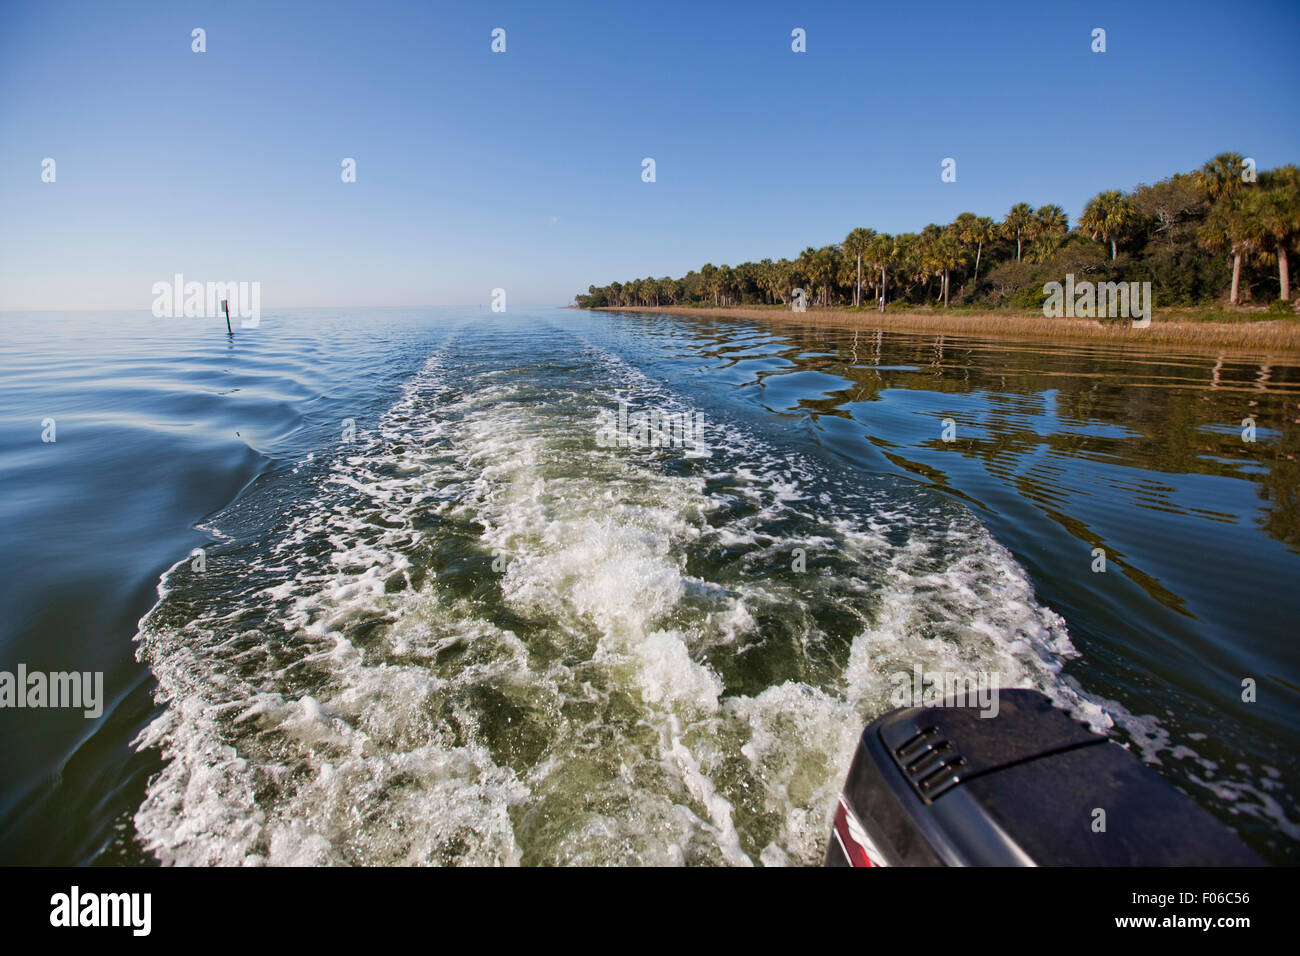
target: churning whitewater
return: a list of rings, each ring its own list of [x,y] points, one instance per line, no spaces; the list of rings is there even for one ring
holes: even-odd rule
[[[1037,603],[1025,572],[962,505],[897,477],[868,475],[773,446],[752,426],[706,409],[708,457],[689,457],[679,448],[624,448],[597,441],[599,417],[620,407],[698,415],[679,395],[605,348],[555,328],[543,356],[537,331],[488,325],[465,327],[444,342],[381,418],[356,421],[357,436],[264,475],[208,525],[213,541],[200,568],[187,556],[166,573],[137,637],[140,656],[156,675],[161,713],[136,741],[165,759],[134,819],[146,850],[166,864],[806,864],[820,861],[835,799],[862,723],[889,708],[899,672],[995,673],[1003,686],[1036,686],[1101,731],[1126,715],[1063,678],[1061,665],[1074,654],[1063,620]]]

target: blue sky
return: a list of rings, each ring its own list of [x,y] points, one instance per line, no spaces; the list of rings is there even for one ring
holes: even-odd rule
[[[152,284],[180,272],[193,281],[261,281],[263,306],[486,304],[494,287],[506,287],[510,304],[566,303],[589,284],[782,255],[841,239],[855,225],[904,232],[969,211],[999,217],[1016,201],[1060,203],[1074,219],[1090,195],[1191,169],[1225,148],[1255,157],[1261,169],[1300,160],[1294,93],[1300,86],[1300,3],[1273,3],[609,3],[22,3],[0,0],[0,308],[150,308]],[[1090,52],[1092,28],[1107,29],[1107,53]],[[357,159],[357,183],[340,182],[342,158]],[[957,183],[940,182],[942,158],[957,159]],[[507,30],[507,53],[489,51],[493,27]],[[656,159],[657,183],[641,182],[641,159]],[[192,28],[206,29],[207,53],[191,52]],[[40,182],[43,158],[57,160],[57,182]],[[807,30],[807,53],[789,49],[794,27]]]

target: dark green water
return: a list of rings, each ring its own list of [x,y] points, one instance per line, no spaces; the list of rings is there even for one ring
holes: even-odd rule
[[[1019,344],[962,337],[766,327],[756,323],[576,311],[279,313],[230,342],[209,323],[122,315],[8,315],[0,349],[0,601],[0,669],[103,670],[108,704],[98,720],[58,710],[0,710],[0,861],[226,863],[809,863],[819,859],[835,794],[861,723],[888,708],[899,672],[998,673],[1002,686],[1035,686],[1135,750],[1275,862],[1293,862],[1300,844],[1297,743],[1300,726],[1300,594],[1300,369],[1266,359],[1088,344]],[[620,407],[701,416],[708,455],[601,444],[597,422]],[[58,442],[41,442],[43,418],[58,420]],[[1257,701],[1242,702],[1242,679],[1257,682]]]

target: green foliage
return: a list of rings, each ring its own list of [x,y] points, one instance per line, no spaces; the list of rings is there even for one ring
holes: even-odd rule
[[[1015,203],[1000,222],[965,211],[949,225],[929,224],[917,233],[891,235],[858,226],[841,243],[806,248],[794,258],[716,266],[710,262],[678,279],[639,279],[590,288],[574,298],[580,307],[690,305],[789,305],[793,288],[803,288],[810,307],[851,307],[860,293],[862,309],[877,309],[883,293],[889,310],[905,310],[919,306],[1036,309],[1044,302],[1043,284],[1069,275],[1094,281],[1151,281],[1156,304],[1162,307],[1222,305],[1228,301],[1234,263],[1239,275],[1238,303],[1269,301],[1290,291],[1291,268],[1300,258],[1300,172],[1294,164],[1259,173],[1256,181],[1239,153],[1221,153],[1193,172],[1177,173],[1152,185],[1140,184],[1129,193],[1108,189],[1089,200],[1074,231],[1062,206]]]

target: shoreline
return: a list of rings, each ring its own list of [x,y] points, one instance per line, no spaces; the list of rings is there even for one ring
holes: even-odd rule
[[[1251,321],[1195,321],[1153,317],[1150,328],[1133,329],[1126,323],[1103,323],[1087,319],[1048,318],[1023,314],[991,313],[944,314],[918,311],[886,313],[840,309],[818,309],[798,314],[779,307],[639,306],[617,307],[602,306],[591,311],[626,312],[751,319],[791,325],[826,326],[914,333],[945,333],[1037,341],[1062,339],[1127,344],[1173,345],[1181,347],[1228,348],[1260,352],[1300,355],[1300,321],[1281,317]]]

